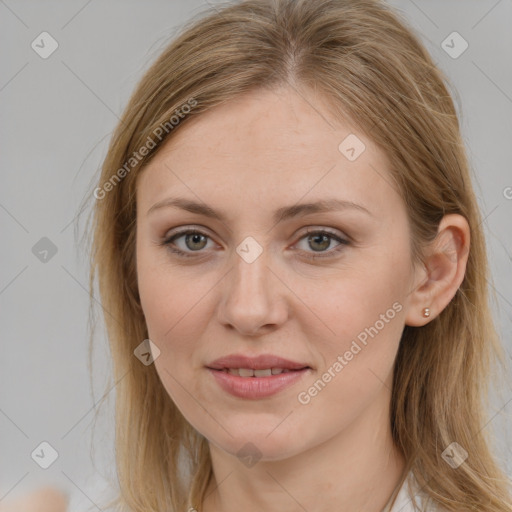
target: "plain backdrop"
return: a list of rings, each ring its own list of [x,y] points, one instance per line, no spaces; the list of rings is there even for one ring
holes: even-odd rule
[[[0,190],[1,259],[0,272],[0,499],[15,497],[43,485],[55,485],[71,495],[70,511],[97,510],[102,489],[115,474],[112,424],[115,387],[109,394],[110,405],[100,414],[94,440],[95,452],[91,455],[91,436],[95,406],[103,392],[110,365],[104,330],[101,324],[96,337],[95,381],[92,387],[87,370],[88,267],[86,254],[78,246],[74,225],[83,223],[77,207],[96,179],[112,131],[138,79],[184,22],[209,5],[203,0],[104,1],[96,0],[48,1],[0,0],[1,65],[0,84],[1,185]],[[495,310],[508,359],[512,353],[512,228],[512,60],[512,0],[394,0],[389,3],[403,12],[453,85],[481,209],[493,274],[492,286],[499,300]],[[508,474],[512,475],[512,439],[509,419],[512,408],[512,388],[493,395],[491,420],[483,427],[496,433],[496,454]],[[47,469],[41,468],[44,456],[49,463],[53,448],[56,459]],[[446,41],[454,40],[452,53],[445,51]],[[40,56],[57,44],[57,49],[50,56]],[[212,9],[220,3],[209,1]]]

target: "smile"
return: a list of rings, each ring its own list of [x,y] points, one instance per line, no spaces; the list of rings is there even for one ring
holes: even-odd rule
[[[223,371],[228,373],[232,375],[236,375],[242,377],[269,377],[273,375],[278,375],[284,373],[295,371],[300,371],[298,370],[294,370],[279,368],[258,369],[236,368],[226,368],[218,371]]]
[[[272,396],[301,381],[307,375],[314,371],[308,367],[305,368],[294,370],[275,368],[255,370],[242,368],[218,369],[207,368],[221,389],[235,397],[247,399],[260,399]]]

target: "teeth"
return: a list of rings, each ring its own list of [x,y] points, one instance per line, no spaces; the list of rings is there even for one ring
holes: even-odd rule
[[[265,369],[261,370],[254,370],[254,376],[259,377],[267,377],[272,375],[272,373],[271,369]]]
[[[237,369],[233,368],[226,369],[229,374],[238,376],[243,377],[269,377],[273,375],[278,375],[282,373],[290,372],[291,370],[279,368],[273,368],[256,370],[244,368]]]

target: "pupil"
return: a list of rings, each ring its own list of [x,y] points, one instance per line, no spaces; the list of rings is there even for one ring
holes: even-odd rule
[[[324,243],[323,243],[321,248],[326,249],[329,245],[329,238],[328,236],[324,234],[319,234],[321,235],[315,235],[311,238],[316,239],[323,239]],[[316,241],[315,242],[316,244]]]
[[[192,238],[192,242],[193,244],[198,243],[200,243],[200,238],[204,236],[203,235],[195,233],[195,234],[190,235],[187,237],[187,241],[191,239],[189,238]],[[203,247],[198,247],[201,248]],[[197,247],[196,248],[197,250]]]

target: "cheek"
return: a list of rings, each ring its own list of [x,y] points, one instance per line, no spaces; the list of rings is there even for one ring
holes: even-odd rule
[[[361,374],[361,368],[371,368],[380,369],[380,373],[387,373],[395,357],[403,327],[403,308],[398,291],[392,290],[391,285],[381,282],[379,288],[372,282],[352,279],[335,285],[317,297],[311,296],[323,324],[329,329],[319,336],[320,330],[313,332],[310,325],[302,324],[302,330],[309,333],[307,337],[314,341],[315,348],[322,356],[322,363],[326,369],[331,368],[341,355],[344,360],[342,363],[344,374],[352,374],[354,381],[358,381]],[[337,365],[338,373],[340,369]]]
[[[326,281],[323,287],[310,290],[308,300],[326,328],[323,336],[315,336],[317,349],[322,355],[323,371],[330,370],[331,374],[344,375],[343,379],[338,378],[334,379],[350,392],[365,389],[365,383],[368,378],[386,380],[392,368],[403,330],[405,310],[404,304],[406,284],[408,277],[403,271],[409,266],[408,253],[406,249],[393,251],[377,250],[368,258],[330,280]],[[301,329],[307,329],[307,325],[303,324]],[[344,360],[340,363],[338,356]]]
[[[190,413],[190,393],[194,396],[198,396],[195,382],[190,377],[193,367],[199,366],[201,362],[197,357],[197,344],[202,328],[201,319],[207,319],[207,314],[204,310],[205,302],[199,299],[209,291],[203,280],[194,280],[193,276],[185,277],[183,273],[172,267],[168,262],[155,264],[141,254],[138,278],[140,299],[146,322],[149,339],[161,350],[154,362],[155,368],[166,391],[182,412]]]
[[[181,356],[192,353],[195,347],[194,341],[202,328],[202,319],[205,324],[208,320],[208,315],[205,309],[207,302],[206,298],[216,280],[203,275],[199,280],[192,267],[187,268],[177,268],[161,257],[157,259],[147,251],[143,249],[138,254],[138,282],[140,298],[150,338],[159,348],[161,352],[161,363],[165,360],[166,365],[175,365]]]
[[[165,344],[170,342],[179,344],[179,340],[176,336],[177,333],[183,333],[194,324],[189,319],[198,320],[198,312],[201,308],[198,298],[201,290],[193,285],[188,285],[181,286],[177,280],[161,274],[147,274],[139,279],[139,289],[141,302],[149,332],[158,342]]]
[[[391,388],[392,371],[403,328],[403,309],[398,291],[392,288],[392,282],[382,281],[374,281],[366,274],[334,285],[321,295],[310,297],[316,300],[318,314],[334,333],[323,337],[310,338],[315,350],[321,357],[322,367],[318,368],[314,379],[299,390],[298,402],[305,408],[298,407],[310,416],[323,417],[329,428],[337,428],[341,425],[347,425],[375,400],[383,392],[385,387]]]

